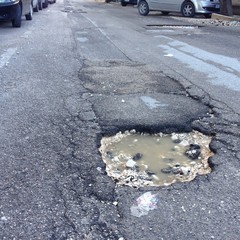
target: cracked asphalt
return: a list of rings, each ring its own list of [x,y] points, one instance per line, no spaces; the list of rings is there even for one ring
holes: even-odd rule
[[[0,122],[0,239],[42,240],[134,240],[138,239],[167,240],[203,240],[207,239],[234,240],[239,239],[240,229],[239,179],[240,141],[239,120],[238,85],[232,90],[235,83],[234,74],[238,76],[239,53],[229,48],[232,53],[227,59],[233,66],[226,65],[220,74],[208,75],[193,67],[195,59],[191,58],[189,62],[179,60],[179,50],[183,49],[185,54],[197,50],[181,43],[197,42],[199,37],[206,38],[207,46],[200,46],[209,50],[211,45],[207,36],[216,31],[210,27],[205,30],[199,29],[194,32],[175,32],[160,34],[142,27],[156,21],[155,17],[143,18],[138,16],[135,8],[129,7],[124,10],[116,3],[107,4],[90,1],[59,0],[48,9],[35,14],[32,22],[23,21],[22,29],[11,29],[7,23],[0,23],[1,32],[0,55]],[[161,131],[165,132],[198,130],[213,137],[211,148],[215,154],[209,160],[212,171],[209,175],[199,176],[193,181],[188,183],[179,183],[165,187],[149,187],[137,189],[116,185],[114,181],[106,175],[105,166],[98,151],[102,136],[113,134],[133,127],[137,130],[142,130],[150,132]],[[158,202],[157,207],[146,215],[138,218],[132,215],[130,209],[136,203],[136,199],[147,191],[157,194]],[[157,108],[151,109],[141,99],[144,95],[157,101]],[[230,39],[234,42],[239,33],[230,27],[219,41],[223,41],[232,30]],[[171,24],[185,20],[174,17],[161,20]],[[224,72],[227,81],[220,85],[215,82]],[[223,54],[220,44],[210,50]],[[205,56],[205,52],[198,51],[199,56]],[[207,64],[215,59],[204,59]],[[223,64],[218,60],[214,67]],[[119,21],[123,16],[127,19],[123,22]],[[131,22],[133,14],[136,19]],[[146,41],[152,42],[146,46]]]

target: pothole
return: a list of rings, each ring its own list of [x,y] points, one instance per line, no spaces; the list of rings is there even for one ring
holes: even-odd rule
[[[83,9],[75,9],[74,7],[68,6],[70,7],[65,7],[65,9],[61,10],[62,12],[71,13],[86,13],[88,12],[81,10]]]
[[[177,133],[167,134],[159,133],[151,135],[146,133],[138,133],[134,130],[123,132],[119,132],[115,136],[109,137],[103,137],[101,141],[101,146],[99,150],[106,165],[106,172],[118,185],[126,185],[134,187],[151,186],[164,186],[179,182],[192,181],[198,174],[203,175],[211,172],[208,162],[208,158],[213,155],[209,147],[212,138],[197,131],[193,131],[189,133]]]
[[[160,24],[150,24],[145,26],[149,27],[147,28],[153,29],[151,28],[156,29],[167,29],[165,28],[170,29],[196,29],[201,27],[203,26],[195,25],[176,25]]]

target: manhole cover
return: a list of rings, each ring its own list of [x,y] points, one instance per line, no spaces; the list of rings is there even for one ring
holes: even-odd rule
[[[209,148],[209,144],[211,141],[211,137],[204,135],[200,132],[194,131],[190,133],[173,133],[168,135],[161,133],[150,135],[151,134],[138,133],[134,130],[122,133],[120,132],[114,136],[110,137],[104,137],[101,141],[101,146],[99,150],[106,165],[106,172],[117,184],[135,187],[148,186],[160,186],[169,185],[175,182],[183,182],[193,180],[197,174],[201,175],[210,173],[211,170],[208,164],[208,158],[213,155],[213,154]]]

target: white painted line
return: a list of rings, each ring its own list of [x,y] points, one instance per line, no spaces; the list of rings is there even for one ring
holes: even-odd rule
[[[196,71],[207,75],[209,81],[214,85],[224,86],[232,90],[240,91],[240,62],[238,59],[208,52],[196,47],[194,47],[183,42],[174,40],[167,37],[162,37],[170,41],[166,44],[161,44],[157,46],[162,49],[164,49],[165,55],[172,55],[172,57],[176,59],[183,64],[192,69]]]
[[[89,41],[88,40],[88,38],[84,37],[78,37],[77,40],[82,43]]]

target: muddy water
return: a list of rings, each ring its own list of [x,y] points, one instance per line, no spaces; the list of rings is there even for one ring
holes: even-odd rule
[[[138,136],[134,135],[129,135],[131,136],[127,136],[117,143],[111,145],[108,149],[109,152],[112,152],[113,156],[125,155],[127,160],[129,158],[139,159],[135,160],[136,164],[140,170],[145,170],[151,175],[155,175],[160,179],[158,180],[163,180],[174,177],[169,174],[163,173],[161,170],[166,168],[170,166],[179,165],[189,165],[190,161],[183,153],[188,149],[181,145],[174,143],[169,136],[161,137],[163,138],[154,137],[147,135]],[[124,158],[121,158],[123,165],[124,167]]]
[[[131,134],[128,132],[124,134],[119,134],[115,137],[103,139],[100,151],[107,166],[106,169],[109,175],[121,184],[136,186],[147,185],[167,185],[177,181],[183,181],[192,180],[197,173],[202,174],[210,173],[210,169],[207,163],[207,160],[212,154],[208,147],[211,139],[197,132],[195,132],[188,134],[173,134],[169,135],[159,134],[152,135],[146,134]],[[190,143],[199,146],[201,153],[193,158],[189,157],[186,153],[189,149]]]

